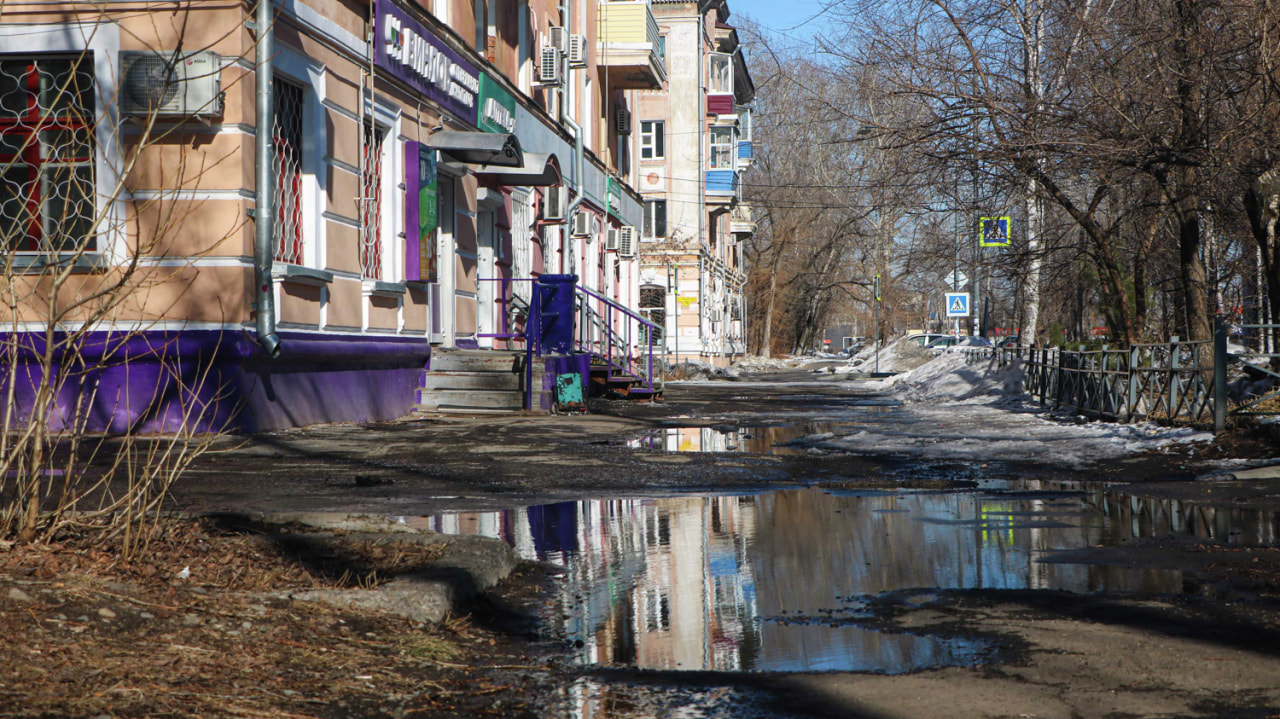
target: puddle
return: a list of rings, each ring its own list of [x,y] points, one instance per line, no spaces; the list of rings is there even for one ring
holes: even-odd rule
[[[805,448],[779,445],[807,436],[831,432],[842,425],[831,423],[809,423],[795,425],[733,428],[728,430],[709,427],[676,427],[654,430],[627,442],[627,446],[639,449],[648,449],[672,452],[736,452],[775,455],[789,455],[804,454]]]
[[[1226,541],[1273,542],[1280,515],[1241,511],[1230,512],[1109,493],[1104,490],[1071,493],[1043,483],[1026,483],[1023,494],[958,493],[849,496],[815,488],[772,491],[751,495],[694,496],[569,502],[494,513],[449,514],[412,521],[437,531],[487,534],[507,540],[526,558],[554,562],[566,567],[558,608],[567,636],[580,647],[580,659],[587,664],[669,670],[762,671],[866,671],[897,673],[939,666],[968,665],[990,660],[992,647],[979,639],[889,633],[865,621],[868,598],[898,592],[912,605],[928,604],[937,590],[981,588],[1180,593],[1183,586],[1179,571],[1038,562],[1058,550],[1083,548],[1173,532]]]

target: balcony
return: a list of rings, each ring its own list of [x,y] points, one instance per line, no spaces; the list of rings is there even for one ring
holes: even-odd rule
[[[737,166],[739,170],[744,170],[754,164],[754,154],[753,145],[750,140],[740,140],[737,144]]]
[[[647,0],[605,0],[599,3],[597,59],[599,67],[603,69],[610,86],[620,89],[661,89],[666,82],[667,72],[663,58],[659,54],[659,30]]]
[[[756,230],[756,224],[753,220],[752,210],[750,206],[745,204],[740,204],[733,208],[730,220],[730,231],[734,234],[753,234]]]
[[[707,170],[705,176],[707,203],[724,204],[730,203],[737,198],[739,186],[739,173],[734,170]]]

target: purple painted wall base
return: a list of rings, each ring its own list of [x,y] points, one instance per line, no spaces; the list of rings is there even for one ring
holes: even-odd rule
[[[281,332],[282,354],[274,361],[261,354],[249,332],[212,331],[148,332],[126,336],[104,332],[90,334],[73,353],[55,345],[54,390],[46,392],[45,413],[49,426],[59,430],[77,426],[91,432],[177,432],[189,427],[201,431],[231,430],[249,432],[339,421],[365,422],[395,419],[408,413],[431,351],[426,337],[411,338]],[[41,372],[37,358],[44,352],[44,335],[26,334],[15,337],[18,348],[0,384],[6,391],[11,381],[21,422],[30,419],[37,404]]]

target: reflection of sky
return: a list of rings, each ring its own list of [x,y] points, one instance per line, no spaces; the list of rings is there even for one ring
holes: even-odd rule
[[[496,527],[528,557],[563,562],[567,572],[560,601],[567,632],[583,642],[585,661],[659,668],[776,671],[858,670],[892,672],[973,662],[985,649],[978,641],[887,633],[857,626],[865,597],[903,590],[989,588],[1176,593],[1182,586],[1177,572],[1036,561],[1057,550],[1118,543],[1132,537],[1184,533],[1230,540],[1259,541],[1280,516],[1199,508],[1189,505],[1094,492],[1041,499],[961,493],[912,493],[851,496],[804,488],[755,495],[574,502],[509,512],[498,521],[427,520],[442,527]]]

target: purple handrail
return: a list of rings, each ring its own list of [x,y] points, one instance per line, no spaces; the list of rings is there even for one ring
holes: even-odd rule
[[[612,312],[617,311],[649,328],[647,334],[647,362],[645,374],[637,379],[643,379],[648,389],[653,391],[653,338],[658,326],[637,313],[609,298],[582,286],[576,286],[575,289],[587,297],[603,302],[607,308],[603,327],[607,336],[607,354],[602,355],[608,365],[636,377],[630,370],[632,359],[629,353],[630,345],[630,328],[628,324],[628,336],[622,346],[627,347],[626,368],[614,361],[614,341],[617,334],[612,325]]]

